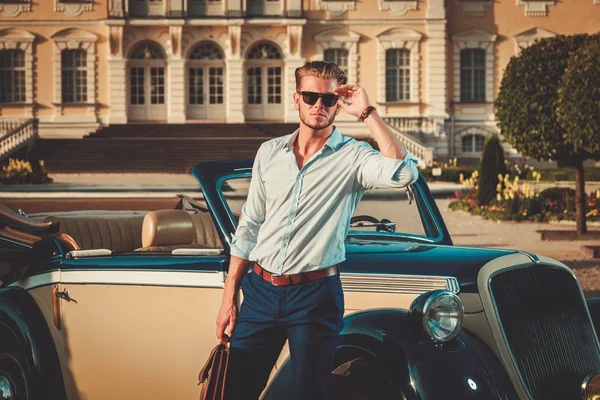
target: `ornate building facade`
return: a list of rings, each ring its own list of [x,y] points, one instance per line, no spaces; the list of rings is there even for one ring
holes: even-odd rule
[[[290,99],[295,89],[294,70],[308,60],[326,59],[341,64],[351,81],[365,88],[381,115],[409,140],[431,150],[435,158],[478,159],[486,136],[497,131],[493,104],[508,60],[536,39],[561,34],[600,32],[600,0],[326,0],[0,0],[0,119],[37,117],[41,137],[80,137],[103,126],[144,122],[179,123],[274,121],[296,122],[298,117]],[[360,124],[354,125],[351,117],[339,115],[350,133],[360,136],[365,133]]]

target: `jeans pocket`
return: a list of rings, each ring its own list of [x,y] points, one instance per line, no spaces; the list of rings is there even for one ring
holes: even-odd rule
[[[336,275],[326,278],[326,286],[328,293],[328,298],[332,301],[340,316],[340,318],[343,316],[345,309],[344,295],[339,275]]]

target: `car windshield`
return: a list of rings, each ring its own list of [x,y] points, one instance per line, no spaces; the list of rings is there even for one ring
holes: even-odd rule
[[[427,234],[419,208],[426,212],[427,207],[418,207],[416,202],[411,193],[421,199],[420,188],[416,185],[412,185],[410,192],[406,188],[398,189],[374,189],[366,191],[352,217],[348,236],[357,237],[375,235],[379,236],[413,238],[433,239],[432,234]],[[246,201],[251,178],[247,176],[237,176],[221,179],[219,185],[219,193],[222,199],[227,206],[231,218],[236,226],[243,205]]]

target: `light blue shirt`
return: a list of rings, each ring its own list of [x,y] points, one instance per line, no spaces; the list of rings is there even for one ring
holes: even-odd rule
[[[407,152],[404,160],[386,158],[368,144],[342,135],[336,127],[321,150],[315,153],[300,170],[292,148],[299,131],[266,142],[259,148],[253,167],[252,177],[247,200],[243,207],[238,227],[232,238],[231,254],[244,259],[257,262],[266,270],[277,275],[292,274],[320,269],[335,265],[345,260],[344,240],[349,230],[350,220],[365,191],[372,188],[404,187],[418,180],[417,161]]]

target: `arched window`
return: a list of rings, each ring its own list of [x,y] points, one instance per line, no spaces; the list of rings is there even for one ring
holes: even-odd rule
[[[156,43],[147,41],[138,43],[132,49],[129,53],[128,68],[129,98],[128,118],[132,120],[164,120],[168,118],[167,113],[167,71],[168,65],[166,61],[166,54],[160,45]]]
[[[486,70],[485,66],[486,60],[486,52],[482,49],[467,49],[460,52],[460,90],[461,102],[472,103],[478,103],[485,102],[486,98]]]
[[[260,43],[255,46],[249,51],[247,59],[258,60],[263,60],[282,59],[281,53],[279,51],[274,45],[267,43]]]
[[[485,135],[475,134],[470,134],[462,137],[462,153],[477,153],[482,152],[485,140]]]
[[[164,59],[166,58],[164,52],[156,45],[152,43],[144,43],[135,47],[131,53],[129,59],[144,60]]]
[[[386,51],[386,102],[410,100],[410,51],[405,49],[390,49]]]
[[[190,53],[189,57],[188,78],[188,104],[193,106],[197,105],[210,104],[224,104],[224,62],[224,55],[220,48],[213,43],[209,42],[204,42],[195,46]]]
[[[197,45],[191,52],[189,58],[191,60],[218,60],[224,59],[223,53],[217,46],[212,43],[208,42],[204,42]]]
[[[331,49],[326,49],[324,52],[324,61],[328,62],[332,62],[336,64],[347,74],[348,72],[348,50],[340,48],[333,48]]]
[[[81,49],[71,50],[68,49],[61,52],[61,61],[62,103],[83,103],[87,102],[87,52]]]
[[[25,52],[22,50],[0,50],[0,103],[14,103],[25,102]]]

